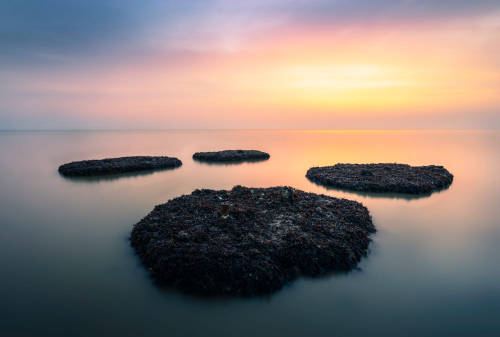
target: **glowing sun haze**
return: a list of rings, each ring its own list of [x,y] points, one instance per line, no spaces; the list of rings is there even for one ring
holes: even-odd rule
[[[349,128],[499,128],[500,121],[500,1],[423,0],[390,1],[386,0],[354,1],[299,0],[203,1],[116,0],[100,1],[49,0],[45,1],[0,1],[0,129],[93,128]]]

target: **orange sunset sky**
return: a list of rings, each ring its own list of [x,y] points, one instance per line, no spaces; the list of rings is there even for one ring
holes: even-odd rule
[[[178,129],[229,128],[403,129],[496,128],[500,127],[500,1],[322,1],[167,1],[75,1],[50,0],[46,1],[0,1],[0,129],[112,129],[131,128]]]

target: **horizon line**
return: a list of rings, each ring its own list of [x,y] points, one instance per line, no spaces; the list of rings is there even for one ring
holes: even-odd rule
[[[37,129],[26,129],[20,128],[18,129],[0,129],[0,132],[118,132],[122,131],[126,132],[135,131],[153,131],[157,132],[162,131],[499,131],[500,129],[496,128],[487,129],[477,128],[472,129],[466,128],[463,129],[459,128],[441,129],[427,128],[422,128],[408,129],[404,128],[400,129],[395,128],[387,129],[366,128],[358,129],[351,129],[347,128],[343,129],[331,129],[309,128],[311,129],[293,128],[284,129],[276,128],[219,128],[221,129],[213,128],[175,128],[169,129],[141,128],[137,129],[131,128],[102,129],[96,128],[89,128],[75,129],[71,128]]]

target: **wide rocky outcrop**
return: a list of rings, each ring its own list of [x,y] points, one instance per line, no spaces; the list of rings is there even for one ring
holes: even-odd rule
[[[290,187],[252,188],[237,186],[230,190],[196,190],[191,194],[178,197],[155,207],[153,211],[134,226],[131,235],[131,244],[153,277],[159,284],[174,287],[193,294],[248,296],[270,294],[300,275],[316,276],[336,271],[348,271],[354,268],[367,251],[370,240],[369,234],[375,231],[368,210],[358,202],[305,192]]]
[[[79,161],[68,163],[60,166],[58,170],[62,175],[72,177],[77,177],[94,176],[126,173],[152,170],[156,170],[174,168],[181,166],[182,162],[177,158],[162,156],[134,156],[130,157],[126,157]]]
[[[209,162],[221,162],[225,163],[230,162],[256,161],[266,160],[270,158],[270,156],[268,153],[256,150],[222,150],[224,151],[208,152],[198,152],[193,155],[193,159],[200,161]]]
[[[307,172],[306,177],[319,184],[336,188],[365,192],[387,192],[417,194],[425,194],[446,188],[453,182],[453,176],[444,167],[432,165],[428,166],[412,166],[404,164],[386,163],[380,163],[378,164],[338,164],[331,166],[310,168]]]

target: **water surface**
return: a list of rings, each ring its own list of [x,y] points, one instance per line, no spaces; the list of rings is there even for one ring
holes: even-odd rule
[[[340,336],[498,336],[500,311],[500,230],[498,201],[500,197],[500,133],[494,131],[229,131],[0,132],[0,299],[0,336],[8,336]],[[197,188],[228,189],[238,184],[254,187],[288,185],[307,191],[358,200],[369,208],[378,232],[374,235],[369,254],[354,272],[315,279],[300,279],[270,297],[251,299],[203,299],[157,289],[127,241],[132,226],[158,204]],[[334,164],[338,162],[364,163],[375,162],[400,162],[416,165],[444,165],[456,178],[449,189],[419,198],[401,195],[362,194],[323,188],[307,180],[305,173],[309,167]],[[130,155],[165,155],[178,157],[184,164],[179,169],[94,179],[65,179],[58,174],[57,166],[69,161]],[[192,161],[193,152],[252,147],[270,153],[271,160],[237,165],[209,165]]]

